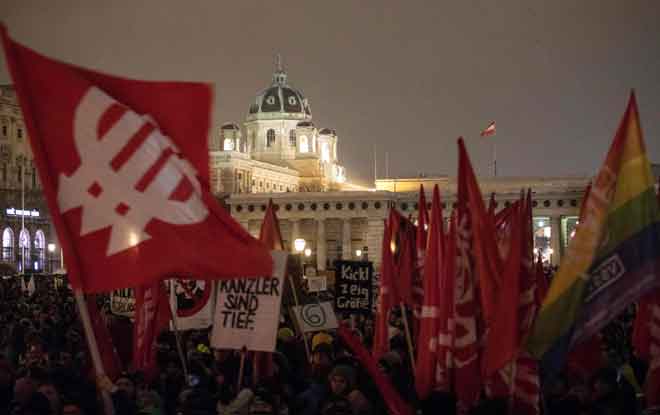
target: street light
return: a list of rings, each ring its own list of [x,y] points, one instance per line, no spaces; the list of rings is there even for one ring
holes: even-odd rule
[[[305,240],[301,238],[298,238],[294,240],[294,248],[296,252],[301,253],[305,250],[306,241]]]
[[[48,251],[48,262],[49,272],[53,273],[52,272],[53,270],[52,261],[52,255],[56,248],[56,245],[53,243],[49,243],[47,247]]]
[[[362,251],[361,249],[357,249],[355,252],[355,254],[357,258],[361,258],[362,256]]]
[[[307,257],[310,257],[312,253],[312,250],[310,248],[306,248],[304,251],[304,255]]]

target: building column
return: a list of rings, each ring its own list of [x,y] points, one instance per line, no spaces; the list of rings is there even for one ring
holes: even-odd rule
[[[342,236],[342,260],[352,260],[352,249],[351,224],[350,219],[343,219]]]
[[[238,222],[240,223],[240,224],[249,234],[249,220],[242,220]]]
[[[316,255],[317,263],[317,270],[322,271],[326,271],[327,250],[326,243],[326,239],[325,224],[324,219],[318,219],[317,222],[317,251]]]
[[[290,245],[291,251],[293,254],[297,254],[296,250],[295,249],[295,243],[294,243],[296,239],[300,238],[300,220],[298,219],[290,219],[291,225],[291,232]]]
[[[382,254],[381,250],[384,231],[384,222],[382,218],[376,218],[372,219],[368,219],[367,236],[366,244],[368,249],[368,258],[373,264],[375,269],[379,269],[381,264]]]
[[[551,261],[552,265],[559,265],[561,258],[561,216],[553,216],[550,218],[551,234],[551,248],[553,252]]]

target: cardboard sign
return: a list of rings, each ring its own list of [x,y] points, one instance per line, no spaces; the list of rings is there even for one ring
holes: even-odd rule
[[[322,302],[320,303],[313,303],[301,306],[293,307],[293,311],[301,331],[304,333],[335,329],[338,327],[338,322],[331,302]]]
[[[335,291],[335,309],[339,311],[353,313],[370,313],[372,309],[373,298],[372,294],[373,282],[373,264],[370,262],[358,261],[336,261]]]
[[[273,251],[273,277],[248,278],[218,281],[216,305],[211,343],[212,347],[227,349],[241,349],[245,346],[248,350],[274,352],[275,348],[282,296],[287,253],[280,251]]]
[[[213,324],[213,301],[214,283],[211,281],[197,280],[171,279],[170,286],[174,288],[170,292],[170,305],[173,312],[176,312],[177,320],[177,329],[181,330],[198,329],[205,329]]]
[[[132,318],[134,317],[135,309],[135,294],[133,288],[126,288],[112,291],[110,295],[110,309],[112,314]]]
[[[306,279],[307,283],[307,287],[309,292],[318,292],[327,290],[327,279],[324,275],[320,277],[309,277]]]

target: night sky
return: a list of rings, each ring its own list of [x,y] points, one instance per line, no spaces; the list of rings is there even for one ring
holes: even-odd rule
[[[242,123],[257,92],[270,85],[275,53],[281,52],[290,83],[301,89],[310,101],[315,125],[338,130],[340,161],[347,167],[350,180],[365,184],[373,179],[374,145],[378,153],[379,176],[384,175],[384,154],[389,153],[390,176],[409,176],[421,173],[456,175],[456,137],[464,135],[477,172],[489,175],[493,140],[497,142],[498,174],[505,176],[593,175],[603,159],[624,109],[630,88],[636,89],[649,158],[660,163],[660,2],[636,0],[402,1],[235,1],[50,1],[2,0],[0,15],[14,39],[52,57],[117,75],[150,80],[182,80],[212,82],[216,85],[215,125],[230,121]],[[478,137],[491,119],[497,121],[497,135],[486,139]],[[0,56],[0,83],[10,83],[4,56]]]

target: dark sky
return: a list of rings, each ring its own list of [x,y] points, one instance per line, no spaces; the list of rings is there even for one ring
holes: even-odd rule
[[[572,175],[593,174],[602,161],[625,106],[629,89],[635,87],[650,159],[660,162],[660,3],[656,0],[610,0],[398,1],[232,1],[50,1],[2,0],[0,15],[15,39],[47,55],[114,74],[141,79],[206,81],[216,84],[215,123],[242,122],[256,93],[270,84],[275,52],[281,52],[290,81],[309,97],[316,126],[335,128],[339,135],[340,159],[347,166],[349,178],[362,183],[373,179],[373,150],[376,145],[381,176],[385,153],[389,152],[390,175],[456,174],[456,137],[465,135],[473,162],[481,174],[490,174],[493,140],[497,141],[498,172],[503,176]],[[481,139],[478,134],[492,119],[497,121],[497,137]],[[2,55],[0,83],[10,82]]]

